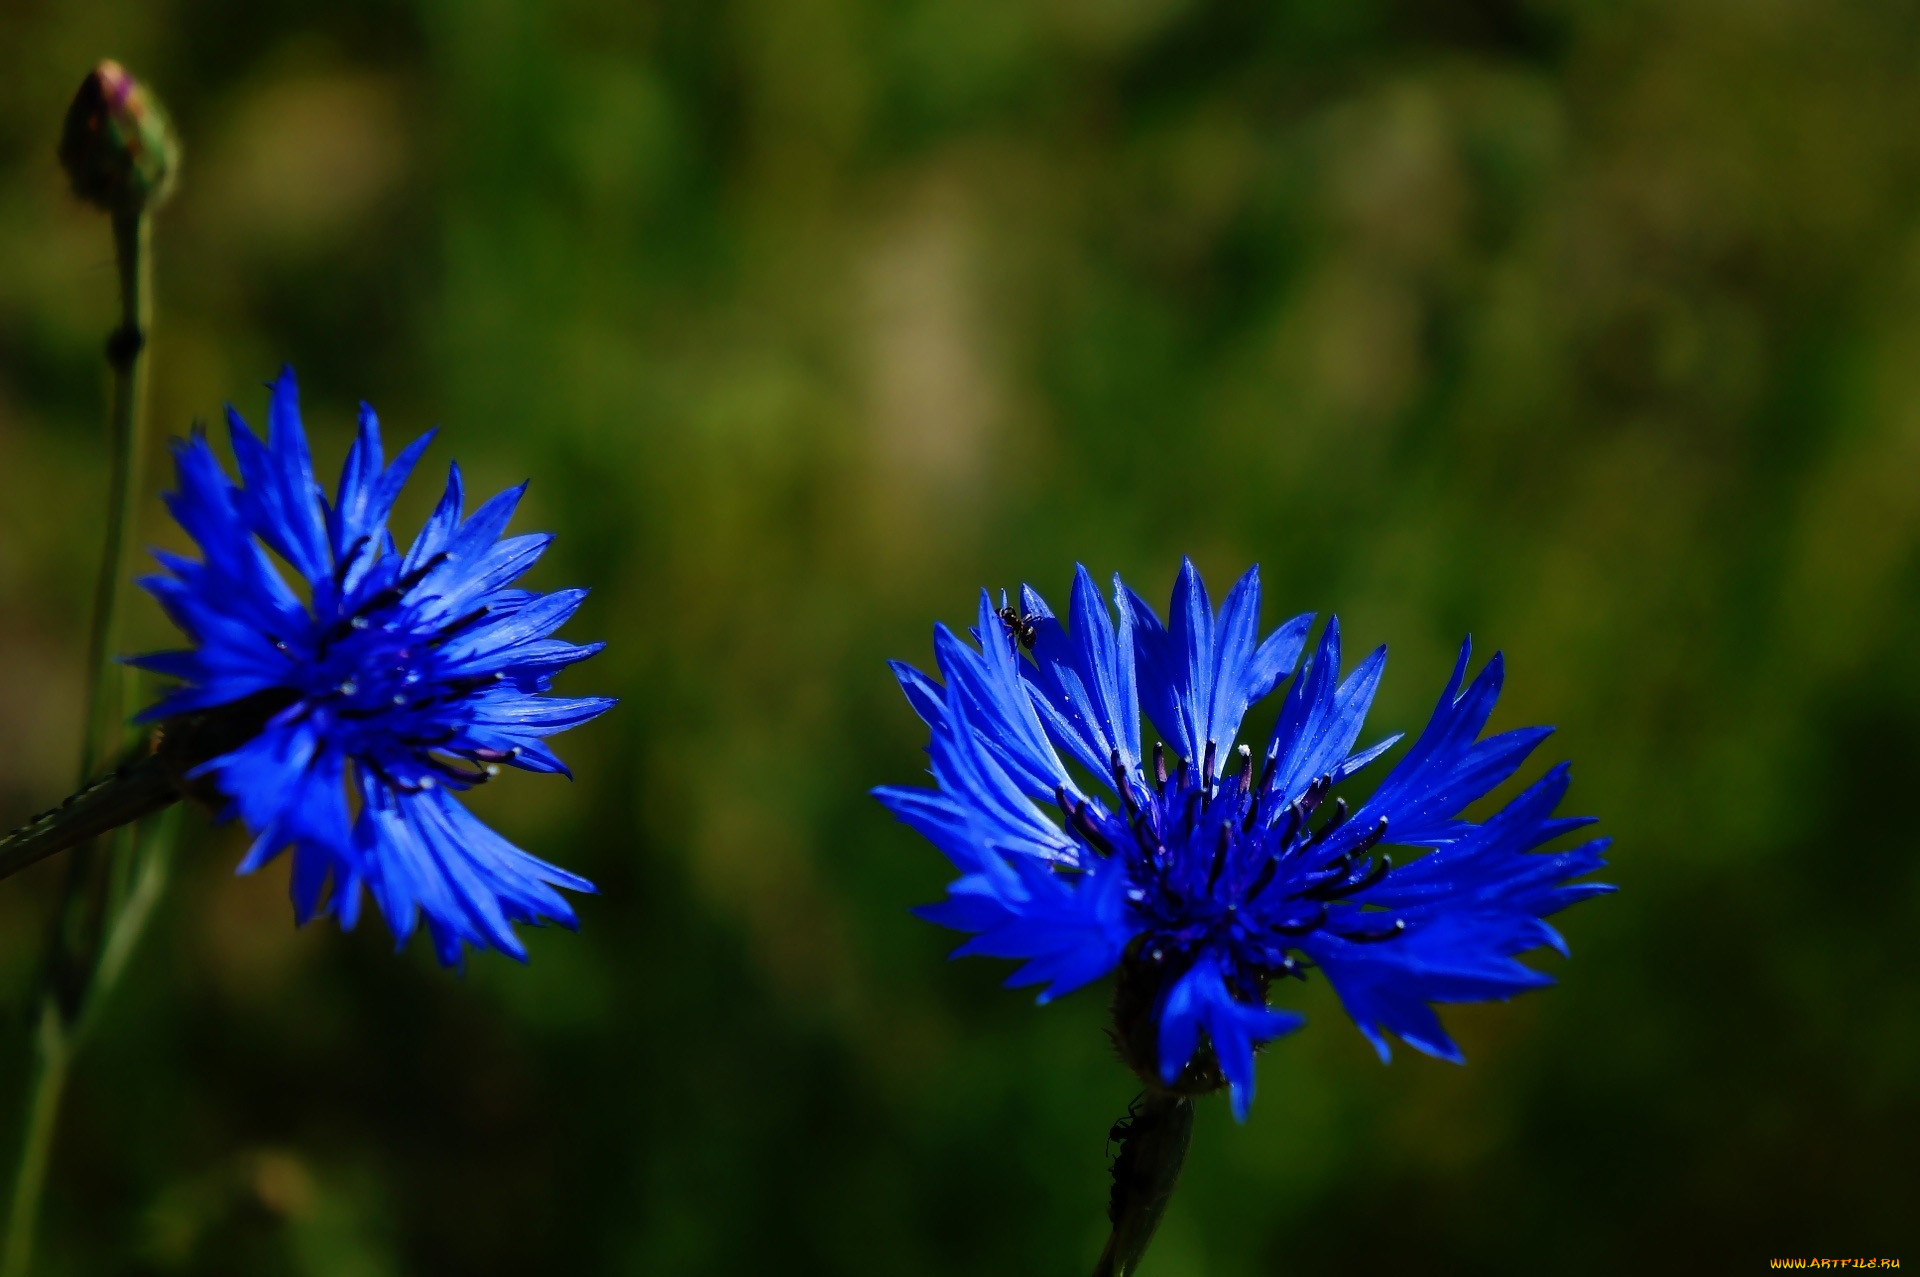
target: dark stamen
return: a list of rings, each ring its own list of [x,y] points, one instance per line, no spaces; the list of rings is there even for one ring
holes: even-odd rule
[[[1211,739],[1206,742],[1203,758],[1201,777],[1202,788],[1210,789],[1213,783],[1217,744]]]
[[[1331,931],[1330,933],[1351,943],[1366,944],[1382,942],[1403,934],[1407,928],[1406,920],[1396,917],[1387,929],[1375,932],[1352,930]]]
[[[489,615],[489,607],[483,606],[466,614],[438,630],[434,636],[426,642],[428,646],[436,646],[447,641],[456,636],[473,624]]]
[[[1190,833],[1197,815],[1204,812],[1204,791],[1195,788],[1186,790],[1180,801],[1179,810],[1173,814],[1173,823],[1176,828],[1185,827]]]
[[[1324,775],[1311,782],[1303,794],[1296,801],[1300,808],[1302,819],[1310,817],[1325,798],[1331,786],[1331,775]]]
[[[1089,802],[1083,798],[1076,805],[1072,814],[1072,821],[1075,828],[1092,849],[1103,856],[1111,856],[1113,848],[1088,815]]]
[[[1130,778],[1122,758],[1121,752],[1116,746],[1111,752],[1109,761],[1116,791],[1120,796],[1130,817],[1136,813],[1138,809],[1129,782]]]
[[[1220,828],[1216,846],[1207,882],[1206,890],[1210,895],[1214,890],[1226,863],[1230,836],[1228,827],[1223,824]]]
[[[1344,894],[1347,888],[1346,881],[1352,871],[1353,861],[1352,856],[1341,856],[1321,870],[1305,879],[1297,889],[1297,894],[1304,898],[1320,900],[1333,900]]]
[[[353,542],[346,554],[337,562],[333,576],[335,588],[344,588],[345,576],[371,537],[364,534]]]
[[[373,772],[377,778],[391,789],[403,793],[416,794],[433,787],[430,778],[422,778],[422,783],[404,782],[400,781],[378,762],[365,759],[355,759],[357,765],[364,766]]]
[[[1168,782],[1168,774],[1165,754],[1164,743],[1156,741],[1152,753],[1157,792],[1164,792]]]
[[[382,610],[398,602],[450,556],[442,551],[390,586],[378,592],[360,604],[354,613],[340,619],[321,636],[317,643],[317,655],[324,656],[331,645],[356,628],[365,628],[369,614]]]
[[[1342,825],[1348,817],[1348,806],[1344,798],[1335,799],[1334,811],[1329,821],[1312,834],[1306,843],[1307,847],[1319,845]]]
[[[1286,848],[1298,833],[1302,820],[1300,804],[1298,799],[1286,807],[1286,822],[1278,841],[1278,846]]]
[[[418,734],[402,738],[401,743],[417,750],[427,750],[439,748],[451,743],[457,735],[452,729],[443,729],[431,734]],[[345,712],[337,712],[340,717],[353,717]],[[479,757],[482,751],[475,751],[475,756]]]
[[[1390,856],[1382,855],[1372,861],[1362,875],[1345,888],[1343,894],[1357,894],[1378,883],[1391,871],[1392,865]]]
[[[448,552],[441,551],[392,584],[369,598],[358,610],[361,615],[389,606],[397,602],[408,592],[417,586],[430,574],[449,559]]]
[[[1240,744],[1237,749],[1241,762],[1238,781],[1238,791],[1242,796],[1250,792],[1252,781],[1252,757],[1250,748],[1245,744]]]
[[[1307,921],[1294,921],[1283,924],[1272,924],[1270,929],[1282,935],[1296,935],[1307,934],[1320,928],[1326,920],[1326,910],[1324,905],[1317,905],[1314,911]]]
[[[450,762],[430,755],[424,760],[426,764],[450,780],[469,786],[482,784],[491,778],[492,773],[483,769],[470,771],[456,766]]]

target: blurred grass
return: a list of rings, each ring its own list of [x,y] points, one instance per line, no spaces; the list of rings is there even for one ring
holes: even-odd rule
[[[161,220],[155,420],[176,434],[295,362],[323,465],[338,464],[361,396],[400,438],[439,422],[477,492],[533,477],[522,525],[561,533],[535,584],[596,588],[572,632],[611,644],[567,686],[622,696],[618,712],[561,742],[578,783],[522,778],[484,796],[487,815],[526,847],[595,878],[582,936],[540,935],[529,968],[485,960],[462,980],[382,936],[290,928],[282,875],[234,881],[235,834],[207,828],[79,1075],[53,1177],[48,1272],[1061,1272],[1086,1267],[1102,1237],[1103,1133],[1131,1096],[1091,993],[1039,1012],[904,911],[940,891],[942,862],[863,795],[917,777],[922,732],[884,673],[887,656],[926,662],[932,620],[967,621],[975,588],[1028,582],[1059,599],[1076,559],[1160,595],[1185,552],[1218,584],[1259,560],[1271,616],[1338,609],[1353,645],[1393,644],[1379,730],[1417,722],[1465,632],[1512,660],[1503,723],[1556,722],[1578,804],[1617,837],[1620,896],[1565,918],[1575,955],[1551,994],[1448,1015],[1473,1063],[1461,1070],[1402,1053],[1382,1070],[1320,986],[1297,995],[1315,1024],[1265,1057],[1252,1121],[1207,1110],[1153,1273],[1716,1270],[1784,1254],[1912,1254],[1920,1064],[1919,877],[1902,801],[1920,758],[1920,216],[1920,21],[1905,5],[1801,0],[1348,0],[758,0],[689,4],[21,2],[0,13],[0,817],[55,801],[71,765],[101,460],[99,345],[112,314],[106,228],[65,196],[51,154],[60,113],[86,66],[110,54],[155,83],[189,146],[179,196]],[[58,871],[43,867],[0,890],[0,1005],[21,1007]]]

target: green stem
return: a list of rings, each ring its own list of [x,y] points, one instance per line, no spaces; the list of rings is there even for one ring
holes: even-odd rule
[[[118,982],[159,900],[169,876],[174,845],[177,841],[182,809],[175,805],[141,826],[137,840],[131,833],[133,826],[123,827],[127,846],[116,848],[116,862],[130,865],[125,895],[114,904],[94,975],[93,986],[82,1014],[90,1015]]]
[[[114,862],[130,865],[130,884],[112,909],[91,978],[76,1006],[67,1006],[53,987],[42,998],[24,1130],[4,1249],[0,1253],[0,1277],[25,1277],[30,1267],[39,1212],[61,1104],[76,1047],[97,1009],[123,973],[167,882],[182,809],[174,807],[140,826],[124,825],[112,834]]]
[[[43,973],[34,1059],[4,1252],[0,1252],[0,1277],[26,1277],[32,1262],[35,1233],[58,1119],[81,1020],[104,975],[117,975],[164,879],[164,858],[150,892],[130,891],[122,908],[112,910],[111,864],[135,854],[135,830],[130,826],[74,850]],[[111,215],[121,293],[121,322],[109,339],[106,353],[113,376],[109,422],[110,465],[105,544],[96,588],[87,655],[87,700],[80,773],[83,787],[106,759],[121,753],[132,672],[116,662],[120,597],[127,563],[132,556],[144,439],[144,407],[148,362],[144,354],[151,320],[151,222],[146,212],[118,210]],[[102,953],[114,958],[109,969]]]
[[[96,585],[87,656],[87,720],[83,743],[80,784],[92,779],[103,758],[119,754],[131,672],[114,660],[125,564],[132,558],[140,480],[139,463],[144,453],[146,384],[149,364],[144,352],[151,323],[151,219],[146,213],[114,212],[112,219],[122,305],[121,323],[108,341],[108,359],[114,375],[109,424],[110,461],[105,544]]]
[[[1113,1230],[1094,1271],[1094,1277],[1129,1277],[1134,1274],[1169,1203],[1190,1146],[1194,1115],[1190,1099],[1162,1091],[1152,1091],[1141,1097],[1130,1109],[1119,1154],[1115,1159],[1109,1213]]]

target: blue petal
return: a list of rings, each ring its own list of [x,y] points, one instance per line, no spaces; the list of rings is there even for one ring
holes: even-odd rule
[[[1550,728],[1521,729],[1479,740],[1499,694],[1503,678],[1503,658],[1497,653],[1463,694],[1459,690],[1470,656],[1470,643],[1463,644],[1454,672],[1427,727],[1351,824],[1358,829],[1368,828],[1381,817],[1389,820],[1391,842],[1403,845],[1438,845],[1456,838],[1463,828],[1454,818],[1466,807],[1509,778],[1538,744],[1552,733]]]
[[[1035,807],[983,743],[973,726],[963,690],[950,684],[945,707],[947,730],[934,736],[929,750],[939,790],[965,811],[978,847],[1034,857],[1046,862],[1078,863],[1079,847]]]
[[[344,465],[337,496],[328,520],[335,561],[352,565],[343,576],[343,592],[351,593],[368,567],[379,560],[386,548],[386,525],[393,506],[419,458],[435,434],[429,431],[407,447],[391,466],[383,466],[383,452],[377,418],[370,405],[361,404],[358,434]]]
[[[954,956],[982,956],[1023,960],[1025,964],[1006,981],[1010,987],[1047,984],[1037,1001],[1044,1004],[1106,976],[1116,967],[1139,928],[1128,917],[1125,895],[1126,878],[1123,868],[1111,860],[1096,860],[1084,874],[1069,878],[1030,858],[1010,861],[1011,874],[981,874],[962,880],[967,890],[955,907],[924,911],[932,920],[978,933],[954,952]]]
[[[1036,594],[1025,590],[1022,602],[1035,618],[1034,667],[1023,672],[1035,694],[1034,704],[1052,739],[1095,775],[1110,779],[1116,750],[1122,770],[1132,776],[1139,762],[1139,709],[1135,686],[1132,622],[1124,612],[1117,630],[1095,585],[1083,567],[1077,568],[1071,601],[1072,634],[1068,634]]]
[[[1601,867],[1604,839],[1558,853],[1534,851],[1589,821],[1553,816],[1570,780],[1564,763],[1528,788],[1482,826],[1466,826],[1456,841],[1393,871],[1356,901],[1387,913],[1358,913],[1329,921],[1332,931],[1393,916],[1408,926],[1406,933],[1385,944],[1352,944],[1326,932],[1306,939],[1301,946],[1324,970],[1351,1017],[1385,1059],[1388,1053],[1385,1033],[1395,1034],[1422,1051],[1457,1062],[1461,1057],[1427,1004],[1502,999],[1552,981],[1517,961],[1517,955],[1542,946],[1565,952],[1564,942],[1541,918],[1582,898],[1613,890],[1605,884],[1568,882]]]
[[[369,886],[402,946],[423,917],[441,963],[459,965],[467,948],[492,948],[524,962],[527,952],[513,928],[515,923],[577,925],[572,909],[554,888],[592,893],[590,882],[520,851],[477,820],[442,789],[402,794],[366,777],[361,778],[362,812],[354,837],[367,862]]]
[[[1299,796],[1315,779],[1330,775],[1338,782],[1378,754],[1382,746],[1361,756],[1349,757],[1371,705],[1385,666],[1386,648],[1378,648],[1343,682],[1338,682],[1340,662],[1340,631],[1337,617],[1329,620],[1317,651],[1289,691],[1267,751],[1275,766],[1274,787],[1282,803]],[[1278,802],[1271,809],[1276,815],[1282,809]]]
[[[252,740],[198,768],[256,837],[239,869],[247,873],[292,848],[291,892],[298,921],[332,912],[352,927],[368,888],[403,942],[424,917],[440,958],[451,963],[476,945],[525,956],[512,928],[518,922],[572,922],[572,911],[555,889],[592,890],[584,880],[527,856],[472,819],[441,784],[464,788],[484,777],[448,760],[565,773],[544,739],[606,712],[610,699],[547,697],[555,673],[601,650],[549,637],[579,609],[584,590],[539,594],[508,587],[546,548],[544,535],[500,539],[522,490],[505,492],[462,521],[463,489],[456,465],[439,506],[403,559],[385,525],[429,435],[386,464],[375,414],[365,407],[331,504],[315,482],[290,370],[273,385],[265,443],[233,412],[228,415],[242,483],[232,483],[200,436],[173,446],[177,484],[166,504],[202,552],[199,560],[157,552],[164,573],[141,581],[193,643],[188,650],[136,656],[130,663],[182,681],[143,718],[163,718],[274,691],[290,704]],[[310,602],[303,603],[275,566],[275,555],[308,581]],[[349,762],[360,800],[357,818],[348,809]]]
[[[461,473],[457,462],[450,464],[447,483],[440,500],[410,547],[401,564],[402,575],[412,573],[442,553],[450,542],[459,526],[464,499]]]
[[[1046,734],[1014,642],[1002,626],[986,592],[980,592],[976,636],[980,645],[978,652],[942,625],[935,628],[935,653],[943,678],[961,694],[977,735],[1023,791],[1031,797],[1048,802],[1062,788],[1075,800],[1082,796],[1080,787],[1068,772]]]
[[[1257,1045],[1298,1029],[1305,1017],[1250,1004],[1235,998],[1228,989],[1218,957],[1204,951],[1191,968],[1168,987],[1159,1006],[1158,1060],[1162,1081],[1171,1086],[1192,1058],[1204,1028],[1229,1086],[1236,1120],[1244,1121],[1254,1093],[1254,1051]]]
[[[1131,591],[1122,591],[1121,606],[1135,627],[1141,699],[1150,718],[1183,758],[1199,761],[1210,741],[1221,758],[1230,751],[1248,707],[1272,691],[1294,666],[1311,623],[1311,615],[1296,616],[1256,644],[1261,594],[1257,567],[1248,570],[1230,592],[1216,621],[1202,580],[1189,560],[1183,560],[1165,627],[1146,602]]]
[[[269,437],[264,446],[235,411],[228,409],[230,438],[243,482],[239,500],[253,531],[313,585],[328,579],[331,570],[321,497],[300,418],[294,376],[289,367],[272,386],[268,417]]]
[[[232,810],[256,837],[255,845],[237,872],[252,873],[291,843],[310,844],[335,853],[343,851],[349,844],[343,757],[327,749],[310,722],[275,722],[239,749],[215,759],[201,769],[232,802]]]

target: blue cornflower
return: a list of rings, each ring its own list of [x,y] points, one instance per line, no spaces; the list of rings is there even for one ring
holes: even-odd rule
[[[1355,750],[1386,661],[1381,647],[1342,680],[1338,619],[1326,624],[1314,654],[1294,673],[1314,618],[1300,615],[1260,638],[1258,568],[1244,574],[1216,616],[1197,572],[1183,564],[1166,622],[1115,577],[1116,623],[1084,568],[1075,575],[1068,630],[1032,589],[997,610],[983,591],[972,647],[941,625],[934,646],[944,686],[904,664],[893,669],[915,710],[930,725],[933,790],[883,788],[875,796],[947,855],[961,872],[944,901],[919,911],[926,919],[974,935],[955,953],[1024,960],[1009,985],[1045,984],[1042,1003],[1117,971],[1114,1036],[1126,1061],[1150,1084],[1193,1095],[1230,1085],[1235,1116],[1244,1118],[1253,1094],[1255,1047],[1299,1027],[1304,1017],[1265,1005],[1271,980],[1322,970],[1354,1022],[1386,1060],[1389,1033],[1434,1057],[1462,1060],[1429,1004],[1502,999],[1552,982],[1515,955],[1564,942],[1543,917],[1611,886],[1568,881],[1600,868],[1606,839],[1547,854],[1535,850],[1591,820],[1555,817],[1569,773],[1559,764],[1481,824],[1460,819],[1463,810],[1507,780],[1552,729],[1528,728],[1481,738],[1504,676],[1497,653],[1466,689],[1467,644],[1426,730],[1355,812],[1331,793],[1398,742],[1398,736]],[[1236,742],[1245,713],[1293,675],[1263,751]],[[1140,753],[1142,709],[1170,744]],[[1397,867],[1380,849],[1389,846],[1431,850]]]
[[[441,962],[458,965],[468,944],[526,958],[513,923],[577,925],[571,907],[555,888],[592,893],[590,882],[517,849],[470,814],[455,796],[497,774],[500,765],[569,774],[543,740],[610,709],[611,699],[545,697],[556,672],[601,650],[548,638],[579,608],[585,589],[539,594],[508,588],[544,553],[550,535],[501,536],[526,485],[501,493],[464,519],[461,473],[455,464],[439,504],[404,554],[387,531],[389,512],[432,433],[384,465],[377,417],[365,406],[332,503],[316,483],[290,368],[272,386],[265,443],[229,408],[230,439],[242,482],[232,483],[202,435],[173,445],[177,489],[165,497],[171,513],[203,553],[200,562],[156,551],[168,574],[141,581],[195,646],[133,658],[131,663],[183,681],[142,719],[194,724],[200,738],[226,736],[230,744],[188,777],[255,836],[238,872],[251,873],[292,847],[291,893],[298,923],[332,911],[346,928],[355,925],[367,887],[403,947],[422,917]],[[290,587],[275,558],[300,577],[300,590]]]

